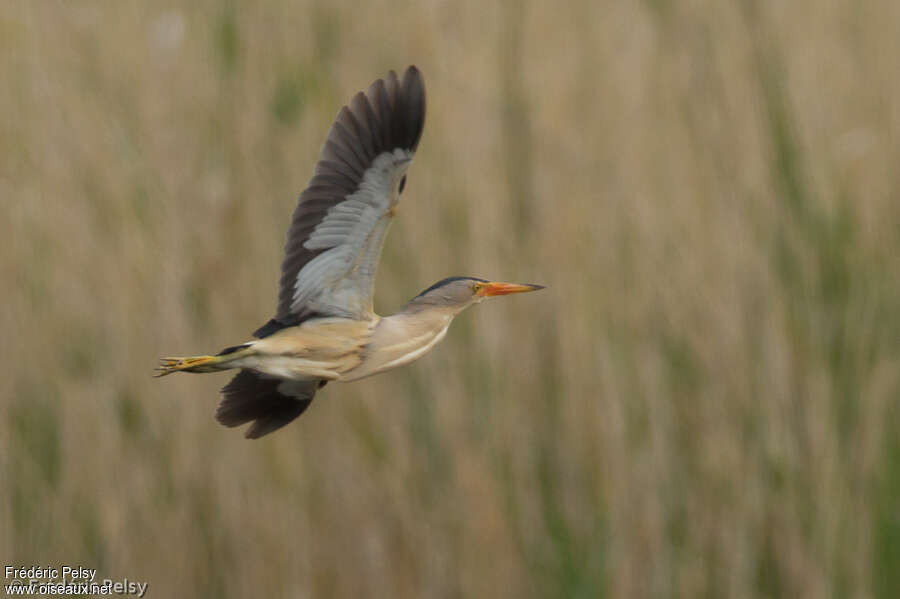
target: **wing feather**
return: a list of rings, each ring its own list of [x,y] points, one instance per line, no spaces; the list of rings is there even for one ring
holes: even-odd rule
[[[374,117],[370,117],[372,111],[365,94],[359,91],[352,99],[349,108],[359,129],[359,140],[361,145],[369,155],[375,155],[376,149],[380,147],[380,144],[376,144],[374,135],[372,129],[373,125],[372,121]]]
[[[354,178],[361,178],[365,171],[365,167],[359,161],[355,155],[340,142],[330,139],[326,143],[325,147],[323,151],[323,156],[330,162],[338,163],[349,168]]]
[[[312,178],[300,197],[287,234],[276,317],[255,334],[270,334],[281,327],[297,324],[310,317],[332,315],[363,319],[371,316],[374,276],[384,239],[399,193],[398,188],[421,137],[425,115],[425,91],[420,71],[410,66],[400,80],[393,71],[372,84],[365,93],[359,92],[338,112],[324,144]]]
[[[255,371],[243,369],[222,390],[223,398],[216,412],[216,419],[225,426],[234,427],[253,422],[246,432],[246,437],[254,439],[268,434],[287,424],[302,414],[311,403],[316,392],[323,383],[319,380],[305,381],[291,381],[279,379]]]
[[[356,133],[350,131],[348,119],[352,118],[348,109],[343,107],[333,126],[335,137],[339,140],[343,148],[354,156],[359,165],[364,165],[369,161],[356,141]],[[354,131],[356,130],[355,125],[353,125]]]

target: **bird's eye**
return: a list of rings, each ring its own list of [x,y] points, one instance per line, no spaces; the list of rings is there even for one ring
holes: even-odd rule
[[[398,190],[398,196],[400,193],[401,195],[404,190],[406,182],[406,175],[404,175],[401,180]]]
[[[478,293],[484,286],[484,284],[479,282],[475,282],[477,283],[473,283],[472,288],[473,293]]]

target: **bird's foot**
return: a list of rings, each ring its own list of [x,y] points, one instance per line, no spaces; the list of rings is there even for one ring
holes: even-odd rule
[[[170,357],[162,358],[159,365],[156,369],[155,377],[161,377],[172,373],[181,371],[198,373],[207,372],[212,372],[218,369],[211,366],[221,360],[216,356],[196,356],[194,357]]]

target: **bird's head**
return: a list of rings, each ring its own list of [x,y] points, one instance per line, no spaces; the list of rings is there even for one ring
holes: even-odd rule
[[[534,291],[545,288],[541,285],[527,284],[520,284],[490,281],[474,277],[449,277],[434,284],[422,292],[412,300],[410,304],[451,310],[458,312],[473,304],[478,303],[487,298],[518,293]]]

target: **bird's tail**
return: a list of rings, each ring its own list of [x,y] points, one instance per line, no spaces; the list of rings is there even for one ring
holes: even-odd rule
[[[206,373],[231,369],[237,366],[228,364],[235,360],[247,356],[249,344],[241,345],[227,348],[215,356],[169,357],[162,358],[156,370],[155,377],[160,377],[177,372]]]

